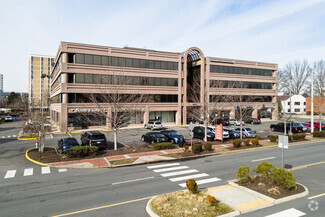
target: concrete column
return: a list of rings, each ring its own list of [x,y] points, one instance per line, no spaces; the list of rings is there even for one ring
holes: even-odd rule
[[[107,110],[106,123],[106,127],[107,129],[111,129],[112,127],[111,120],[112,116],[112,112],[111,108],[108,108]]]
[[[175,114],[176,125],[181,125],[181,112],[178,110]]]
[[[252,118],[257,118],[258,115],[257,110],[259,110],[255,107],[254,106],[252,113]]]
[[[61,59],[62,57],[62,63],[68,63],[68,53],[62,53]]]
[[[229,113],[229,118],[231,119],[235,119],[235,109],[231,109]]]
[[[146,124],[149,120],[149,114],[150,110],[149,112],[149,106],[146,106],[145,108],[143,120],[144,120],[144,124]]]
[[[67,93],[63,93],[62,96],[62,103],[63,103],[67,104],[68,102],[68,94]]]
[[[275,104],[273,104],[272,119],[273,120],[278,120],[278,106],[276,102]]]
[[[62,103],[61,106],[61,112],[59,114],[59,126],[61,127],[59,127],[61,132],[66,132],[68,130],[67,123],[68,115],[67,104]]]
[[[183,121],[182,125],[187,125],[187,107],[185,106],[183,106]]]

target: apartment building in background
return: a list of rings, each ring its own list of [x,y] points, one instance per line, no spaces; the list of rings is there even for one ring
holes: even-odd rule
[[[282,107],[282,112],[285,113],[305,114],[306,114],[306,99],[305,97],[301,95],[297,95],[287,96],[283,95],[285,96],[278,96],[278,101],[281,101]]]
[[[42,74],[49,75],[51,71],[53,62],[55,58],[51,56],[37,55],[31,55],[29,59],[29,78],[28,97],[28,101],[31,108],[37,109],[41,109],[41,96],[43,99],[43,108],[45,112],[49,107],[51,86],[50,84],[50,80],[47,76],[42,79]]]
[[[149,96],[150,101],[136,105],[139,111],[130,118],[130,124],[141,126],[149,120],[158,119],[164,124],[171,123],[179,125],[188,123],[193,120],[189,111],[195,107],[199,107],[206,103],[210,106],[215,102],[217,96],[240,95],[245,102],[245,109],[250,110],[250,116],[257,119],[261,113],[274,120],[278,119],[277,103],[276,99],[277,93],[277,80],[276,76],[277,64],[230,59],[213,57],[205,57],[203,52],[198,47],[192,47],[183,52],[167,52],[126,47],[121,48],[66,42],[61,42],[55,58],[55,64],[51,72],[52,77],[51,86],[51,117],[57,124],[62,132],[74,129],[99,127],[89,123],[83,124],[83,112],[96,111],[97,103],[85,100],[84,95],[88,93],[102,94],[102,90],[108,91],[114,86],[113,82],[106,82],[114,76],[128,81],[119,88],[125,94],[145,94]],[[224,102],[223,111],[223,117],[235,118],[239,106],[229,102]],[[188,98],[189,91],[193,85],[194,75],[199,78],[198,94],[199,102],[193,102]],[[101,125],[110,128],[110,123],[104,117]],[[233,88],[230,84],[241,81],[241,87]],[[112,115],[109,102],[107,104],[107,115]]]

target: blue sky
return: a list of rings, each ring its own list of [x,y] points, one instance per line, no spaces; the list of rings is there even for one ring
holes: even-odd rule
[[[182,52],[192,46],[198,47],[203,51],[205,56],[219,57],[248,60],[277,63],[280,68],[290,61],[306,59],[311,62],[325,58],[325,0],[274,0],[270,1],[254,0],[217,0],[213,1],[151,0],[126,1],[98,0],[39,0],[0,0],[0,74],[4,74],[4,91],[28,92],[28,61],[30,54],[55,55],[57,51],[60,41],[67,41],[119,47],[125,46],[177,52]]]

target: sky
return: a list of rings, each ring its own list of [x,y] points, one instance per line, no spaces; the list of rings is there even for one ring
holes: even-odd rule
[[[128,0],[14,0],[0,0],[0,74],[4,74],[4,91],[28,92],[28,61],[31,54],[55,56],[61,41],[83,43],[116,47],[122,47],[126,46],[164,51],[181,52],[193,46],[200,48],[205,56],[275,63],[281,67],[290,62],[306,59],[310,62],[325,59],[325,0],[215,0],[211,1],[197,0]]]

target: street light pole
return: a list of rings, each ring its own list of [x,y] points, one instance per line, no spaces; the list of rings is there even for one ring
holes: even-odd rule
[[[43,93],[44,89],[43,86],[44,88],[43,81],[46,76],[49,80],[50,78],[50,76],[46,74],[43,74],[42,72],[41,77],[41,131],[39,133],[40,138],[40,142],[39,149],[42,154],[44,150],[44,123],[43,106],[43,95],[44,97]]]
[[[313,69],[311,69],[312,74],[311,83],[311,133],[315,132],[314,131],[314,105],[313,92],[314,86],[313,88],[314,84],[313,85],[314,81],[314,76]]]

